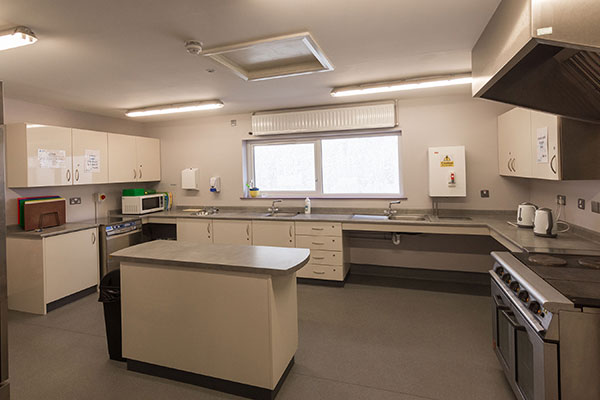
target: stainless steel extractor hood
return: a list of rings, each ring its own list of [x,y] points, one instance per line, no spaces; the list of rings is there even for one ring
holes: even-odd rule
[[[502,0],[472,51],[473,96],[489,99],[581,120],[600,122],[600,0]]]

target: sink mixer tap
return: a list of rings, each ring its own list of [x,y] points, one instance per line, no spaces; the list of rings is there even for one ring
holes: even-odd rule
[[[397,213],[397,210],[393,210],[393,205],[396,204],[401,204],[401,200],[396,200],[398,201],[393,201],[389,202],[388,209],[384,210],[384,215],[390,217]]]
[[[282,202],[284,200],[279,199],[277,200],[273,200],[272,205],[268,210],[268,211],[274,215],[275,214],[281,210],[275,206],[277,205],[274,204]]]

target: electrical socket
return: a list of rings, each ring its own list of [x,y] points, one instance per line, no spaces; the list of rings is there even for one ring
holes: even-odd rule
[[[578,208],[582,210],[585,210],[585,199],[579,198],[578,201]]]
[[[600,202],[596,201],[591,201],[591,210],[593,213],[597,213],[600,214]]]
[[[488,189],[484,189],[480,191],[480,194],[481,198],[488,198],[490,197],[490,193]]]
[[[71,197],[69,200],[69,204],[72,205],[77,205],[81,204],[81,197]]]
[[[560,205],[566,205],[566,196],[564,195],[557,195],[557,204]]]

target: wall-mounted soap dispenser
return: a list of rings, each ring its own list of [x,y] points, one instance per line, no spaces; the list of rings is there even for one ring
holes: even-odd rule
[[[219,177],[211,177],[209,182],[210,186],[210,191],[214,193],[219,193],[221,189],[221,178]]]

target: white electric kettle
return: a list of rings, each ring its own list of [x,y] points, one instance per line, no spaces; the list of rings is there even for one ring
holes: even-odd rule
[[[517,217],[517,226],[525,228],[532,228],[534,225],[534,220],[536,212],[538,208],[537,206],[531,203],[526,202],[522,203],[518,206]]]
[[[535,211],[534,224],[533,230],[535,235],[545,237],[550,237],[552,238],[557,236],[556,224],[553,217],[552,210],[545,208],[540,208]]]

